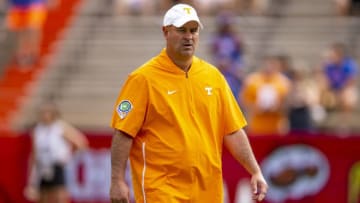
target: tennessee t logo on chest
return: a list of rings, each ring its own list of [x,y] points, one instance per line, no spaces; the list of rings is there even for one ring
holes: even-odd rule
[[[212,95],[212,92],[213,88],[211,87],[205,87],[205,91],[207,92],[207,95]]]

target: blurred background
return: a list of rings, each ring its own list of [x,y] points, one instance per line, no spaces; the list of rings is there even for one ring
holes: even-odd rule
[[[0,0],[0,203],[30,202],[22,195],[27,179],[28,158],[31,148],[29,134],[37,122],[39,106],[46,101],[56,102],[63,119],[80,129],[88,137],[90,148],[83,152],[75,154],[67,169],[67,184],[73,202],[92,203],[108,202],[108,190],[110,175],[110,165],[109,152],[112,130],[108,127],[117,95],[128,74],[152,57],[158,54],[165,44],[161,30],[163,14],[174,4],[182,2],[191,4],[197,9],[204,27],[200,34],[200,41],[196,55],[214,64],[223,73],[249,122],[247,129],[253,147],[270,187],[266,202],[313,202],[360,203],[360,104],[359,95],[360,31],[360,2],[356,0],[193,0],[186,1],[156,0],[67,0],[35,1],[36,7],[22,6],[18,12],[15,0]],[[224,151],[225,203],[250,203],[249,175]],[[27,21],[21,20],[24,16],[21,12],[30,12]]]

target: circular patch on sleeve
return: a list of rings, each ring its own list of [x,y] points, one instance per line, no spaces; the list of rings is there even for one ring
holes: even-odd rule
[[[130,101],[126,100],[122,100],[119,104],[117,108],[117,112],[120,118],[123,119],[125,118],[132,109],[133,107]]]

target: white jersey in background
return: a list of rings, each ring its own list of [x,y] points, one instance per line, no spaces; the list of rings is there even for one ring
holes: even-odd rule
[[[34,130],[34,140],[35,162],[40,170],[40,176],[50,178],[53,176],[53,170],[54,165],[62,165],[66,164],[69,160],[71,156],[71,147],[69,142],[65,139],[64,134],[65,124],[62,120],[58,120],[50,124],[46,125],[41,123],[36,126]]]

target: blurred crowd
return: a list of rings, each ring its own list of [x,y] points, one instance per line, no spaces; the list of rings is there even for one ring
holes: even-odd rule
[[[106,0],[112,3],[117,5],[116,9],[120,12],[131,14],[160,14],[162,13],[173,4],[178,3],[187,3],[193,5],[198,9],[200,14],[213,14],[222,9],[230,9],[234,12],[242,12],[256,14],[264,14],[271,3],[277,1],[282,2],[286,2],[286,0],[157,0],[153,1],[141,0]],[[336,6],[336,10],[339,15],[346,15],[359,14],[360,0],[330,0]],[[22,0],[0,0],[0,10],[4,10],[9,7],[9,2],[19,2]],[[45,2],[50,2],[51,5],[55,2],[50,1],[42,1]],[[27,0],[25,1],[30,2],[35,0]],[[39,0],[37,0],[37,2],[42,2]]]
[[[297,63],[286,53],[272,53],[261,56],[257,67],[250,69],[245,62],[244,57],[246,53],[246,39],[241,38],[241,33],[235,32],[233,14],[266,15],[271,1],[282,1],[280,0],[160,0],[155,1],[141,0],[109,0],[111,4],[116,4],[114,12],[121,14],[142,15],[156,15],[164,13],[172,4],[181,2],[191,4],[198,8],[200,15],[216,15],[216,30],[213,34],[209,49],[214,64],[224,75],[232,91],[248,120],[247,132],[251,135],[286,135],[290,133],[304,133],[310,135],[314,132],[321,130],[321,126],[332,112],[336,112],[336,127],[339,134],[349,134],[351,130],[349,124],[354,112],[360,113],[358,97],[359,60],[352,57],[345,44],[336,42],[329,44],[323,53],[318,65],[310,66],[306,63]],[[46,133],[51,132],[51,139],[63,143],[65,139],[72,141],[75,146],[81,150],[87,147],[87,142],[80,132],[60,119],[55,104],[43,105],[39,112],[39,121],[33,138],[41,141],[33,142],[35,148],[39,151],[47,150],[52,153],[42,153],[49,157],[35,157],[40,154],[34,154],[34,160],[46,167],[38,171],[38,179],[42,194],[34,194],[32,179],[34,175],[29,177],[29,184],[25,192],[29,199],[43,198],[42,202],[55,202],[56,198],[65,197],[58,202],[66,202],[68,197],[64,188],[63,175],[64,166],[71,155],[69,147],[64,144],[64,160],[60,160],[60,156],[52,160],[49,156],[58,151],[42,146],[41,139]],[[23,68],[29,68],[38,62],[42,28],[49,10],[55,8],[61,0],[0,0],[0,11],[4,11],[3,25],[17,37],[17,46],[13,63]],[[358,15],[360,8],[360,0],[332,0],[336,5],[336,12],[340,15]],[[61,138],[59,132],[68,132],[69,137]],[[48,189],[54,186],[59,186],[56,191]],[[225,9],[230,12],[218,12]],[[54,149],[59,148],[58,144]]]
[[[111,2],[116,4],[116,8],[118,13],[125,14],[132,14],[136,15],[145,14],[160,14],[164,13],[167,8],[176,3],[185,3],[190,4],[195,6],[200,14],[204,15],[209,15],[216,14],[223,9],[230,10],[235,13],[245,15],[262,15],[266,14],[271,13],[270,8],[272,3],[276,2],[281,3],[286,3],[286,0],[158,0],[154,1],[140,0],[110,0]],[[360,4],[360,0],[332,0],[328,2],[335,4],[336,13],[339,15],[359,15]]]
[[[200,15],[216,15],[217,29],[211,40],[210,50],[214,64],[222,72],[230,86],[233,93],[249,120],[248,130],[252,135],[277,134],[287,134],[293,132],[314,132],[320,129],[331,113],[336,112],[337,130],[339,134],[347,134],[351,132],[349,123],[351,116],[356,109],[358,89],[356,83],[358,76],[358,66],[356,62],[347,51],[347,47],[341,43],[335,42],[327,47],[319,56],[323,56],[319,61],[319,65],[310,66],[306,63],[297,63],[286,53],[273,53],[263,56],[259,66],[252,70],[244,63],[245,45],[240,33],[236,33],[233,27],[234,21],[232,14],[239,15],[271,15],[271,4],[285,2],[281,0],[213,0],[209,1],[199,0],[150,1],[140,0],[112,0],[116,4],[117,14],[148,15],[159,14],[175,3],[188,3],[194,5],[199,11]],[[353,15],[358,15],[360,8],[360,0],[333,0],[335,12],[338,16]]]
[[[243,56],[245,52],[244,40],[239,33],[234,32],[233,26],[233,17],[230,13],[237,15],[244,14],[266,14],[267,9],[271,3],[279,0],[159,0],[155,1],[139,0],[108,0],[114,7],[119,14],[145,15],[161,14],[173,4],[182,2],[192,4],[198,8],[200,15],[216,15],[217,30],[214,34],[209,49],[212,55],[213,61],[226,78],[234,95],[249,119],[249,125],[248,129],[251,134],[284,134],[301,131],[312,132],[325,120],[327,114],[335,111],[339,113],[337,125],[341,132],[346,132],[350,130],[347,124],[358,103],[358,91],[356,83],[358,79],[358,66],[356,60],[347,52],[344,44],[334,42],[324,52],[319,66],[309,67],[305,64],[294,64],[292,58],[285,53],[274,53],[262,56],[261,65],[250,71],[244,62]],[[14,63],[21,67],[30,67],[38,62],[41,30],[49,10],[55,8],[61,0],[0,0],[0,6],[7,8],[4,23],[8,29],[16,35],[18,40]],[[339,15],[345,15],[356,14],[359,10],[359,0],[334,0]],[[226,9],[229,13],[220,13]]]
[[[38,62],[40,42],[42,38],[41,34],[41,30],[45,22],[49,10],[56,8],[61,0],[0,0],[0,14],[5,15],[1,26],[5,26],[9,31],[13,33],[16,38],[15,58],[12,63],[23,68],[31,67]],[[220,11],[225,10],[230,11],[238,15],[266,15],[272,13],[270,8],[272,3],[285,3],[287,0],[158,0],[154,1],[140,0],[107,0],[113,9],[113,13],[124,15],[162,15],[172,4],[181,3],[187,3],[195,6],[201,15],[217,15]],[[359,14],[360,6],[360,0],[331,0],[335,4],[336,12],[340,15],[355,15]],[[241,45],[239,40],[234,48],[241,52]],[[236,75],[240,74],[238,68],[233,67],[231,71],[237,71]],[[232,78],[230,83],[238,83]],[[226,70],[227,78],[231,77]],[[237,59],[241,64],[241,58]],[[226,30],[228,28],[222,28]]]
[[[224,75],[240,105],[247,115],[249,123],[248,130],[252,135],[284,135],[290,133],[305,132],[310,133],[316,131],[320,125],[325,120],[327,113],[337,111],[337,129],[340,134],[350,133],[350,124],[351,114],[357,110],[358,90],[356,83],[358,79],[358,66],[356,62],[347,51],[344,44],[335,42],[324,51],[320,64],[316,67],[307,67],[306,63],[296,65],[286,53],[274,53],[263,56],[259,66],[245,74],[246,67],[243,62],[244,48],[242,40],[232,27],[232,16],[225,13],[217,16],[217,31],[213,37],[211,50],[215,64]]]
[[[171,0],[173,1],[165,0],[152,1],[140,0],[115,0],[118,7],[120,13],[141,14],[153,14],[162,13],[173,4],[178,3],[185,3],[190,4],[195,6],[200,14],[207,14],[205,15],[213,14],[222,9],[226,9],[231,10],[235,12],[239,12],[248,11],[253,13],[260,14],[264,12],[267,6],[268,0]]]

